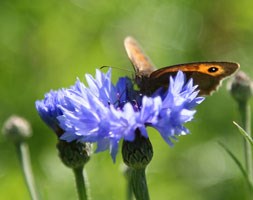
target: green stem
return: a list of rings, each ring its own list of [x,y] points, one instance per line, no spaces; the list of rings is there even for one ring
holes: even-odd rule
[[[29,149],[28,145],[24,142],[21,142],[16,144],[16,148],[18,156],[21,166],[22,170],[25,180],[30,196],[32,200],[39,200],[38,195],[36,190],[35,183],[31,166],[30,158]]]
[[[134,194],[135,194],[136,200],[149,200],[149,194],[147,185],[145,172],[145,168],[139,169],[133,169],[132,167],[130,174],[131,172],[131,183]]]
[[[247,132],[250,137],[251,135],[251,117],[250,106],[248,102],[249,101],[247,101],[239,103],[239,109],[241,116],[242,121],[242,125],[243,129]],[[248,178],[251,183],[253,183],[253,169],[252,152],[252,148],[250,143],[244,137],[244,145],[245,159],[246,169],[248,176]]]
[[[133,200],[134,196],[133,195],[133,191],[131,181],[131,168],[127,166],[126,167],[124,170],[124,174],[127,182],[126,195],[126,200]]]
[[[133,200],[134,196],[133,195],[133,190],[131,184],[131,183],[129,180],[127,183],[127,194],[126,199],[129,200]]]
[[[79,200],[86,200],[88,199],[87,194],[85,182],[83,172],[83,167],[78,167],[80,168],[74,168],[73,170],[75,177],[76,186]]]

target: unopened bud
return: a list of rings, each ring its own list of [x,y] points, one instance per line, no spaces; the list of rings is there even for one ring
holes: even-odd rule
[[[241,102],[245,102],[249,100],[249,99],[253,94],[253,83],[251,80],[244,72],[240,71],[234,76],[234,77],[230,83],[229,82],[228,89],[230,90],[231,94],[236,101],[240,103]]]
[[[10,117],[5,121],[2,129],[3,135],[5,135],[7,138],[15,143],[18,143],[23,141],[30,137],[32,134],[32,130],[29,122],[25,119],[21,117],[14,115]]]

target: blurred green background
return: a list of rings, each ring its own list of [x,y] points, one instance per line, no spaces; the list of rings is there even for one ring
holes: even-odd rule
[[[31,122],[33,129],[33,136],[29,141],[33,168],[42,198],[48,200],[58,199],[75,200],[76,196],[72,171],[61,164],[55,147],[57,140],[54,134],[41,120],[36,112],[34,104],[35,100],[43,98],[44,93],[50,90],[72,85],[78,76],[83,81],[85,73],[95,74],[95,68],[105,65],[123,68],[132,72],[113,69],[113,80],[124,75],[132,76],[133,70],[124,50],[123,43],[124,36],[133,35],[142,45],[155,64],[160,67],[181,63],[196,61],[234,61],[240,63],[241,69],[253,77],[252,67],[253,63],[253,22],[252,1],[248,0],[199,1],[195,0],[182,0],[140,1],[71,0],[17,1],[0,0],[0,106],[0,123],[13,114],[18,114],[26,118]],[[231,98],[226,89],[225,83],[219,91],[206,99],[198,108],[194,121],[186,126],[192,131],[190,135],[180,137],[173,148],[168,147],[157,132],[151,129],[149,133],[154,149],[154,157],[148,168],[147,177],[151,199],[160,200],[168,199],[193,200],[204,200],[245,199],[247,195],[247,188],[240,172],[231,159],[216,142],[221,141],[231,149],[239,159],[243,161],[242,146],[242,139],[232,121],[240,121],[236,104]],[[122,173],[122,157],[118,154],[116,164],[113,164],[108,152],[94,154],[86,167],[89,179],[92,199],[116,200],[125,198],[125,189],[126,183]],[[26,189],[15,153],[15,147],[0,135],[0,199],[29,199],[29,195]]]

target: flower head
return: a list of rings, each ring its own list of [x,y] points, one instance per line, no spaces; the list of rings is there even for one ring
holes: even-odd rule
[[[57,121],[56,125],[60,127],[65,133],[59,138],[68,142],[77,141],[97,143],[97,152],[103,151],[109,149],[111,156],[115,160],[120,140],[130,141],[134,141],[136,136],[136,129],[144,137],[148,138],[146,127],[151,126],[158,130],[167,143],[172,144],[169,138],[175,138],[175,136],[188,133],[188,130],[182,125],[186,122],[192,120],[195,111],[191,110],[204,99],[201,97],[197,97],[196,87],[191,80],[187,84],[183,73],[179,72],[175,78],[170,77],[170,85],[167,92],[163,93],[158,91],[153,96],[149,97],[142,95],[134,89],[133,85],[129,78],[124,77],[119,79],[115,86],[111,81],[111,69],[105,75],[97,69],[95,79],[90,75],[86,75],[87,87],[77,79],[75,85],[68,89],[61,91],[49,93],[43,101],[39,101],[35,104],[43,120],[52,127],[53,122]]]

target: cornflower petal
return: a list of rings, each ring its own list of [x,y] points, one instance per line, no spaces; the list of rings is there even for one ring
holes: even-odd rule
[[[100,70],[96,70],[96,79],[94,79],[91,75],[87,74],[86,75],[86,80],[89,86],[89,90],[94,94],[100,98],[100,99],[104,104],[105,105],[116,102],[117,100],[117,94],[116,87],[112,84],[111,79],[111,70],[110,68],[106,74],[103,74]]]
[[[158,117],[159,112],[161,108],[162,102],[160,97],[157,97],[153,98],[144,96],[142,100],[142,106],[139,112],[138,113],[136,123],[137,121],[136,128],[139,128],[142,135],[147,138],[148,137],[147,132],[145,128],[148,125],[157,123]]]

